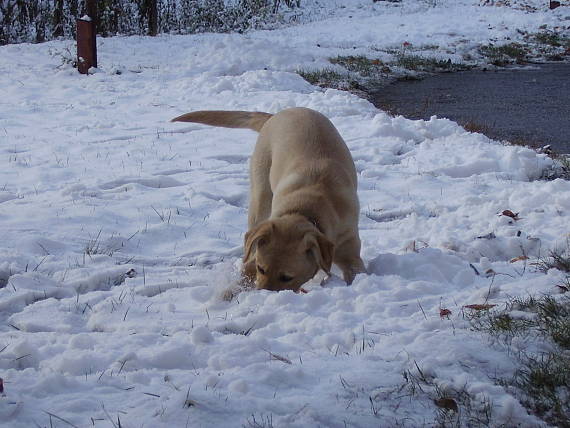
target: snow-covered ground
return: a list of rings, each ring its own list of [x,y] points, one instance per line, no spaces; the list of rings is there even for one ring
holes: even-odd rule
[[[540,8],[479,6],[467,0],[391,3],[359,0],[303,1],[310,12],[305,23],[277,30],[246,33],[98,39],[100,70],[87,78],[61,62],[70,41],[0,47],[0,374],[5,388],[0,400],[1,426],[239,427],[244,426],[307,427],[431,426],[438,409],[427,394],[410,394],[401,373],[420,370],[442,389],[466,390],[476,411],[491,402],[494,426],[541,426],[494,378],[514,371],[513,357],[470,329],[462,309],[465,304],[502,303],[510,296],[555,293],[561,272],[537,273],[526,260],[509,261],[523,255],[531,259],[566,244],[570,233],[570,182],[537,180],[553,161],[528,149],[506,146],[465,130],[449,120],[412,121],[390,116],[350,93],[314,88],[293,72],[297,68],[324,67],[328,56],[350,53],[367,54],[404,43],[437,44],[442,54],[474,48],[477,43],[517,38],[517,31],[570,26],[570,7],[547,11],[546,2],[533,3]],[[245,292],[232,302],[221,301],[218,294],[238,278],[248,199],[248,161],[257,135],[253,132],[167,122],[176,115],[198,109],[237,109],[275,112],[291,106],[311,107],[330,117],[350,147],[359,173],[363,254],[371,275],[359,275],[350,288],[337,278],[320,288],[320,276],[307,286],[308,294]],[[520,220],[499,214],[508,209],[519,214]],[[440,317],[441,308],[451,310],[449,317]]]

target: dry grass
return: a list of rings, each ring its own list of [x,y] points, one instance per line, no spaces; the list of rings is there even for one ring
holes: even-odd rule
[[[460,125],[466,130],[466,131],[474,133],[479,133],[487,135],[488,134],[490,130],[489,126],[481,123],[470,120]]]

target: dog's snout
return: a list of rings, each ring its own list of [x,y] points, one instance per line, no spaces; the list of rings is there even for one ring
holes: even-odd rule
[[[260,283],[262,284],[257,284],[256,288],[258,289],[262,289],[272,291],[279,291],[280,289],[280,288],[271,283]]]
[[[271,281],[262,281],[256,283],[256,288],[258,289],[262,289],[272,291],[280,291],[284,289],[280,284],[277,284]]]

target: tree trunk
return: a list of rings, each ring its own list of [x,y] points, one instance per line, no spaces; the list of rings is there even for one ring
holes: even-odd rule
[[[157,4],[157,0],[148,0],[148,34],[151,36],[156,36],[158,31],[158,19]]]
[[[64,34],[64,0],[56,0],[55,4],[53,30],[53,37],[62,37]]]

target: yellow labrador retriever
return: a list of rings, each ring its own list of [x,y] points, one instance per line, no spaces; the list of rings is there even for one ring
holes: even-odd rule
[[[250,165],[251,190],[248,221],[249,231],[245,234],[243,280],[259,289],[297,291],[321,269],[330,275],[331,266],[333,262],[342,270],[344,279],[350,285],[357,273],[366,272],[360,256],[361,244],[358,231],[359,205],[357,194],[357,176],[353,160],[345,143],[331,122],[321,114],[308,108],[289,108],[274,115],[260,112],[222,111],[196,111],[177,117],[171,121],[192,122],[231,128],[246,128],[258,131],[259,135]]]

